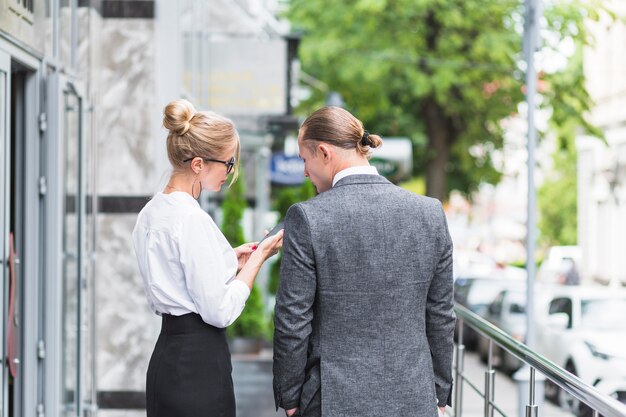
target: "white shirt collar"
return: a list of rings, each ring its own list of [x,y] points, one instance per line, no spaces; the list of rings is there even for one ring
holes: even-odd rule
[[[368,165],[366,166],[355,166],[347,168],[339,172],[334,176],[332,186],[333,184],[333,188],[337,182],[346,177],[352,175],[379,175],[377,169],[373,166]]]

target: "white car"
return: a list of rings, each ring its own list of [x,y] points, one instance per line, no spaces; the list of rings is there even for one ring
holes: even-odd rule
[[[493,258],[486,254],[475,251],[455,249],[453,255],[453,276],[455,280],[459,277],[465,277],[469,276],[478,277],[488,277],[492,275],[497,266],[495,261]]]
[[[499,293],[488,307],[484,318],[488,321],[508,334],[519,342],[525,343],[526,333],[526,293],[523,291],[524,283],[520,282],[515,286],[504,290]],[[499,369],[508,374],[512,374],[521,367],[522,363],[519,359],[509,353],[504,349],[500,348],[497,344],[493,344],[493,356],[494,362]],[[488,349],[489,343],[487,338],[481,337],[478,341],[478,345],[477,350],[481,360],[486,364],[488,359]]]
[[[547,308],[544,318],[538,317],[537,324],[537,351],[603,393],[613,396],[626,404],[626,293],[623,289],[589,286],[555,286],[549,291],[543,291],[544,304]],[[589,409],[574,398],[552,384],[546,383],[546,395],[559,402],[562,408],[580,415],[589,414]]]

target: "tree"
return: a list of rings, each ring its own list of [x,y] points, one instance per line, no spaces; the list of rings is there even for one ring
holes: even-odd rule
[[[577,245],[577,179],[576,164],[577,156],[575,148],[571,142],[565,147],[556,150],[553,156],[554,165],[553,176],[542,185],[538,193],[538,202],[540,214],[539,227],[541,234],[541,241],[545,246],[562,245]]]
[[[549,177],[540,188],[538,194],[540,240],[545,246],[562,245],[577,245],[577,152],[575,144],[576,131],[579,123],[575,115],[582,114],[590,111],[590,99],[585,90],[576,89],[576,86],[584,81],[584,75],[582,67],[582,48],[578,48],[571,60],[567,71],[549,76],[547,80],[552,86],[548,94],[561,95],[559,101],[564,104],[552,109],[550,120],[551,132],[555,135],[556,143],[556,149],[553,154],[553,166]],[[603,138],[603,132],[594,126],[587,124],[584,128],[598,138]],[[581,97],[572,98],[573,94]]]
[[[312,183],[307,180],[301,187],[284,187],[279,190],[274,201],[274,207],[279,213],[279,221],[284,220],[288,209],[293,205],[301,201],[305,201],[315,196],[315,189]],[[268,284],[268,292],[271,294],[276,294],[277,292],[280,279],[280,269],[282,258],[282,250],[278,259],[272,265],[270,271],[270,278]]]
[[[247,204],[245,197],[245,186],[243,176],[243,172],[240,168],[238,180],[225,192],[225,196],[221,206],[222,210],[222,232],[233,248],[245,244],[245,239],[243,229],[241,223]]]
[[[257,285],[254,284],[243,311],[239,317],[232,325],[227,328],[227,333],[230,338],[238,336],[259,339],[264,338],[267,334],[267,330],[268,322],[265,316],[265,311],[262,294]]]
[[[408,136],[413,138],[416,156],[415,175],[426,174],[426,194],[444,200],[452,188],[469,194],[482,182],[497,183],[501,177],[491,161],[492,152],[502,147],[503,133],[500,121],[516,112],[523,99],[524,74],[521,69],[523,10],[523,1],[499,0],[291,0],[288,15],[295,29],[303,32],[300,54],[304,71],[327,84],[329,89],[341,93],[350,110],[363,120],[368,130],[388,136]],[[578,43],[587,42],[584,25],[585,18],[597,18],[600,0],[555,0],[544,4],[546,49],[557,52],[563,39],[571,39]],[[300,108],[307,113],[322,105],[327,91],[316,91]],[[578,77],[567,99],[587,101],[583,80]],[[564,95],[547,93],[543,104],[554,109],[563,104]],[[586,128],[582,113],[569,115]]]
[[[247,204],[245,197],[245,188],[242,171],[240,168],[238,180],[226,191],[222,206],[223,219],[222,222],[222,231],[232,247],[236,247],[245,243],[245,239],[241,223]],[[266,332],[267,322],[265,318],[265,314],[262,294],[255,283],[252,289],[244,310],[240,316],[228,329],[228,335],[231,337],[237,336],[257,338],[263,337]]]

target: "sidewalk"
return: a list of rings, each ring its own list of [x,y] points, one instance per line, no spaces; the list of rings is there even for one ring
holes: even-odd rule
[[[275,410],[272,383],[272,350],[264,351],[257,355],[233,355],[232,359],[233,369],[233,378],[234,388],[237,406],[237,417],[274,417],[284,415],[281,409],[279,414]]]
[[[280,417],[284,415],[282,410],[276,413],[274,405],[272,385],[272,349],[262,351],[260,355],[232,355],[234,388],[237,404],[237,417]],[[500,407],[507,417],[518,417],[517,412],[518,408],[517,387],[510,377],[497,372],[496,378],[495,395],[496,404]],[[484,400],[477,395],[469,386],[465,385],[463,400],[463,417],[484,417]],[[471,382],[481,387],[484,382],[484,375],[485,367],[473,351],[466,354],[465,367],[467,375]],[[572,415],[564,412],[549,402],[544,401],[539,417],[572,417]],[[447,414],[452,416],[452,409],[448,408]],[[495,412],[494,417],[502,417],[499,412]]]

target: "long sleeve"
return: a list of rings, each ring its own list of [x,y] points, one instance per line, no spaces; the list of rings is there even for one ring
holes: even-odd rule
[[[439,406],[451,405],[452,382],[452,374],[451,370],[453,351],[453,336],[456,318],[453,309],[453,281],[452,260],[453,248],[444,213],[439,204],[442,222],[441,229],[444,234],[441,254],[428,293],[426,311],[426,333],[431,352],[434,372],[436,393]]]
[[[203,213],[199,212],[190,215],[183,220],[178,241],[180,253],[180,260],[185,279],[186,288],[199,314],[206,323],[222,328],[226,327],[233,323],[241,313],[250,292],[246,284],[241,281],[231,279],[237,271],[227,267],[225,258],[226,254],[223,247],[220,243],[210,220],[204,217]]]
[[[284,251],[280,276],[280,283],[276,299],[275,315],[274,358],[273,372],[274,376],[274,393],[277,408],[291,409],[298,406],[305,375],[309,338],[312,330],[313,308],[316,290],[316,271],[309,225],[305,213],[299,205],[293,205],[286,214],[285,224]]]

